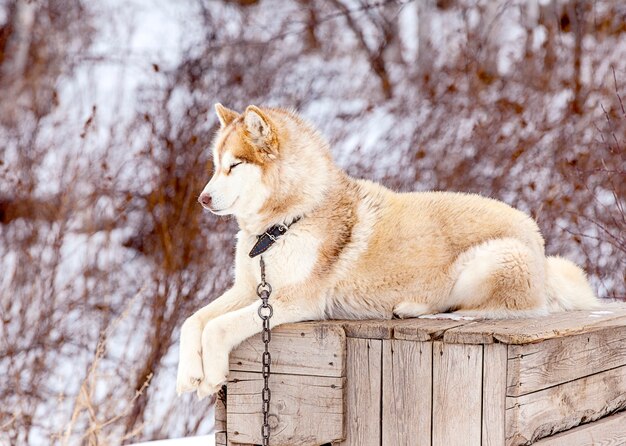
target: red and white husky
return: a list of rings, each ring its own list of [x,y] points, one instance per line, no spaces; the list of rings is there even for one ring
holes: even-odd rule
[[[332,162],[328,144],[314,128],[291,111],[250,106],[241,114],[217,104],[216,109],[221,125],[213,145],[214,174],[200,195],[201,205],[218,215],[235,215],[240,227],[237,239],[234,283],[232,288],[187,319],[182,327],[177,385],[178,393],[197,391],[200,398],[215,393],[227,379],[229,351],[240,343],[261,330],[256,289],[260,279],[259,259],[248,255],[258,236],[274,225],[292,225],[263,256],[267,267],[267,280],[272,284],[273,326],[297,321],[336,318],[357,319],[407,317],[451,311],[474,316],[508,318],[595,307],[598,302],[581,269],[565,259],[545,256],[544,241],[535,222],[527,215],[499,201],[475,195],[442,192],[396,193],[371,181],[352,179]]]

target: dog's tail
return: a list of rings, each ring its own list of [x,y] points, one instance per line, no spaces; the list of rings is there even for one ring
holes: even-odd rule
[[[589,310],[599,308],[600,304],[591,287],[583,270],[571,261],[558,257],[547,257],[547,264],[546,271],[547,275],[546,282],[550,311],[579,310]]]

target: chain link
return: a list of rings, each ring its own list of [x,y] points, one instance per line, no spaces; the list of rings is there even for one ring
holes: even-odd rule
[[[264,351],[262,357],[262,374],[264,382],[264,386],[262,392],[262,397],[263,423],[261,428],[261,432],[263,440],[263,446],[269,446],[270,433],[269,416],[271,393],[269,386],[269,382],[271,362],[271,355],[269,351],[269,344],[271,340],[270,319],[273,314],[273,307],[268,303],[272,289],[269,283],[266,282],[265,271],[265,263],[261,254],[260,259],[261,281],[257,288],[257,296],[261,299],[261,303],[258,309],[258,314],[261,319],[263,324],[262,335],[262,340],[264,344]]]

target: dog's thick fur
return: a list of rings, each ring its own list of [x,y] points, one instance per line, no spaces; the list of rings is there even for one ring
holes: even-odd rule
[[[333,164],[327,142],[308,124],[291,111],[249,106],[242,115],[217,104],[216,109],[221,125],[213,145],[214,174],[198,200],[217,215],[235,215],[240,227],[237,239],[234,286],[186,320],[182,327],[177,387],[179,393],[196,390],[201,398],[216,392],[227,377],[229,351],[242,341],[262,329],[257,309],[259,303],[255,291],[260,278],[259,259],[247,256],[258,236],[274,224],[288,224],[301,217],[263,256],[267,265],[267,279],[272,284],[273,326],[296,321],[336,318],[364,319],[371,318],[414,317],[430,313],[453,311],[476,316],[505,318],[545,314],[556,311],[593,308],[598,304],[582,270],[566,259],[545,256],[543,239],[535,222],[527,215],[499,201],[474,195],[442,192],[396,193],[370,181],[353,179]]]

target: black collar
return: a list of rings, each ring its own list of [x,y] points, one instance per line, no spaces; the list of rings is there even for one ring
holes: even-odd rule
[[[252,258],[265,252],[278,240],[278,238],[285,234],[290,227],[301,219],[301,217],[296,217],[289,225],[279,224],[270,227],[262,234],[257,236],[257,241],[248,255]]]

